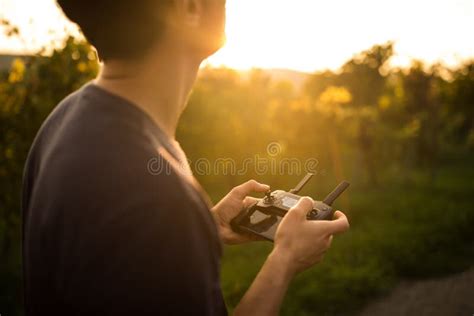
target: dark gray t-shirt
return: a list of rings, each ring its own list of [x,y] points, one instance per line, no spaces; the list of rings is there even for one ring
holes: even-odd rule
[[[43,124],[31,148],[25,169],[23,195],[23,257],[26,315],[220,315],[227,314],[220,287],[219,279],[221,244],[205,195],[192,178],[175,167],[184,159],[179,150],[147,115],[131,103],[92,84],[88,84],[62,101]]]

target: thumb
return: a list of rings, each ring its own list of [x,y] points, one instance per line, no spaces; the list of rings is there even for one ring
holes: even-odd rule
[[[344,232],[348,230],[350,226],[349,222],[346,216],[343,212],[337,210],[334,214],[334,218],[332,221],[328,221],[331,230],[331,234],[336,234]]]
[[[307,213],[313,208],[313,204],[314,202],[312,198],[308,197],[302,197],[295,206],[294,206],[289,210],[287,215],[300,217],[301,218],[306,218]]]
[[[232,189],[231,192],[234,196],[242,200],[248,195],[249,195],[254,192],[265,192],[269,190],[270,188],[268,185],[262,184],[254,180],[250,180]]]

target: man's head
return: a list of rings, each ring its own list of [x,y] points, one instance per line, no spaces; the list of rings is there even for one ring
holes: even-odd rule
[[[225,11],[225,0],[105,0],[57,0],[59,4],[68,18],[79,25],[84,34],[91,44],[95,46],[102,60],[131,60],[138,59],[153,53],[153,49],[159,49],[162,43],[173,46],[177,46],[198,57],[204,59],[219,49],[224,41]]]

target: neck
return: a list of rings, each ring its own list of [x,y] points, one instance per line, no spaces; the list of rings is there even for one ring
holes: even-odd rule
[[[201,60],[194,58],[175,50],[175,51],[146,57],[139,61],[108,61],[104,63],[95,84],[110,92],[128,100],[148,114],[152,119],[170,138],[174,139],[177,126],[180,116],[186,105],[189,94],[196,78]]]

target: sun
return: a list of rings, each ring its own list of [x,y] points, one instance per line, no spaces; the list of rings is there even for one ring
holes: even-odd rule
[[[308,36],[308,29],[313,28],[312,24],[315,19],[328,19],[323,16],[317,17],[311,1],[306,1],[306,7],[310,6],[309,11],[298,4],[305,2],[297,1],[298,5],[291,5],[286,1],[270,0],[248,1],[232,1],[227,2],[227,42],[224,48],[214,56],[209,59],[209,63],[215,65],[223,65],[241,69],[246,69],[254,67],[267,68],[290,68],[302,70],[310,70],[311,68],[336,66],[338,62],[337,57],[328,49],[315,49],[317,42]],[[301,49],[308,46],[313,46],[312,49]]]
[[[325,1],[295,0],[227,0],[227,44],[222,50],[208,60],[210,65],[223,65],[234,68],[247,69],[252,67],[269,68],[286,68],[307,71],[338,68],[354,54],[367,49],[374,45],[391,41],[395,41],[395,57],[392,61],[393,66],[406,66],[414,58],[430,63],[439,61],[451,66],[474,56],[474,43],[471,39],[470,30],[474,29],[474,2],[470,0],[409,1],[381,0],[376,3],[371,0],[347,0]]]
[[[290,1],[276,0],[242,1],[229,0],[227,6],[227,44],[221,51],[209,59],[209,63],[215,65],[223,65],[241,69],[246,69],[254,67],[267,68],[287,68],[305,71],[312,71],[316,69],[335,68],[339,67],[342,61],[349,59],[354,52],[351,48],[357,45],[357,38],[348,38],[341,36],[347,26],[335,22],[343,13],[333,5],[318,1],[310,1],[294,0]]]

